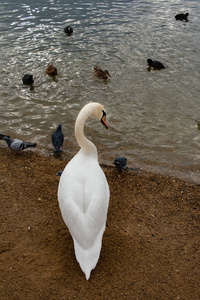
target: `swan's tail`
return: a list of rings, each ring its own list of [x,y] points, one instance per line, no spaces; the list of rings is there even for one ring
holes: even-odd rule
[[[92,247],[86,250],[81,247],[73,237],[76,258],[79,263],[82,270],[85,274],[87,281],[90,277],[91,270],[95,268],[99,258],[102,244],[102,238],[105,228],[105,226],[104,225],[96,238]]]

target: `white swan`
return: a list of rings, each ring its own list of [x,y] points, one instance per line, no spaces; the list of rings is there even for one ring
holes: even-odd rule
[[[63,219],[69,230],[73,238],[76,258],[79,263],[82,270],[85,274],[87,280],[88,280],[92,269],[94,269],[98,261],[101,249],[102,242],[102,238],[105,228],[110,195],[109,188],[106,178],[98,162],[98,157],[97,150],[94,144],[85,137],[84,132],[84,123],[89,116],[92,116],[98,119],[108,128],[107,124],[105,119],[106,115],[104,107],[101,104],[93,102],[84,106],[77,117],[75,125],[75,136],[78,143],[81,148],[79,151],[67,165],[64,170],[61,176],[58,189],[58,199],[61,212]]]

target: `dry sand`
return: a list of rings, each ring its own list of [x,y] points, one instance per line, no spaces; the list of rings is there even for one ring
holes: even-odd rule
[[[59,158],[42,156],[35,151],[27,150],[19,154],[15,154],[7,148],[0,148],[0,183],[1,207],[0,211],[1,221],[1,288],[0,292],[2,300],[7,299],[31,300],[44,299],[87,299],[91,300],[96,299],[181,299],[194,300],[199,299],[200,291],[200,221],[199,213],[200,195],[200,185],[182,181],[177,178],[144,172],[139,170],[126,170],[120,174],[114,167],[103,167],[109,183],[111,194],[106,230],[103,239],[102,249],[99,261],[96,267],[92,272],[88,282],[75,259],[72,239],[62,219],[59,209],[57,198],[57,189],[60,178],[55,174],[64,168],[67,162]]]

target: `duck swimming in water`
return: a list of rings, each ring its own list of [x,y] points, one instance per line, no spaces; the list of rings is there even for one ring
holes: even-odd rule
[[[68,26],[64,28],[64,32],[68,35],[74,34],[73,33],[73,28],[70,26]]]
[[[190,13],[183,14],[182,12],[181,14],[177,14],[175,17],[176,20],[184,21],[188,22],[188,18],[187,18],[189,14]]]
[[[22,79],[23,83],[24,84],[28,85],[32,85],[34,81],[33,76],[34,75],[26,74],[25,74]]]
[[[157,61],[152,61],[151,59],[147,59],[147,62],[150,68],[151,67],[154,69],[164,69],[165,68],[163,64],[161,62]]]
[[[46,73],[49,75],[54,76],[58,75],[57,72],[57,68],[51,64],[49,65],[48,65],[46,69]]]
[[[97,66],[93,66],[94,72],[95,70],[95,74],[98,78],[99,77],[103,79],[107,79],[110,75],[111,78],[111,76],[108,71],[109,70],[106,70],[104,71]]]

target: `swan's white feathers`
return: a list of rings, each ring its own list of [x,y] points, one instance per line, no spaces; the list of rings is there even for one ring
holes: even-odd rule
[[[102,237],[105,230],[105,224],[101,229],[95,240],[95,244],[94,242],[93,245],[90,249],[83,251],[83,250],[74,238],[73,237],[76,257],[81,267],[81,268],[85,274],[87,280],[89,279],[91,270],[95,268],[99,258],[102,244]]]
[[[108,184],[105,176],[98,162],[98,157],[97,150],[94,144],[85,137],[83,128],[86,120],[91,115],[100,120],[104,109],[103,106],[98,103],[89,103],[81,110],[76,120],[75,127],[75,134],[77,141],[81,148],[80,150],[66,166],[61,176],[58,191],[58,198],[61,212],[63,219],[71,234],[74,242],[75,254],[82,270],[85,273],[86,279],[89,279],[91,270],[94,269],[98,261],[101,249],[103,234],[105,230],[108,206],[110,193]]]
[[[61,176],[58,198],[59,198],[63,218],[72,235],[83,249],[89,249],[93,244],[97,235],[106,221],[106,218],[109,200],[109,188],[103,172],[98,163],[95,159],[88,159],[87,156],[82,161],[84,154],[80,150],[76,156],[70,161]],[[85,162],[80,165],[79,163],[80,157],[82,162]],[[67,186],[74,188],[67,189]]]

